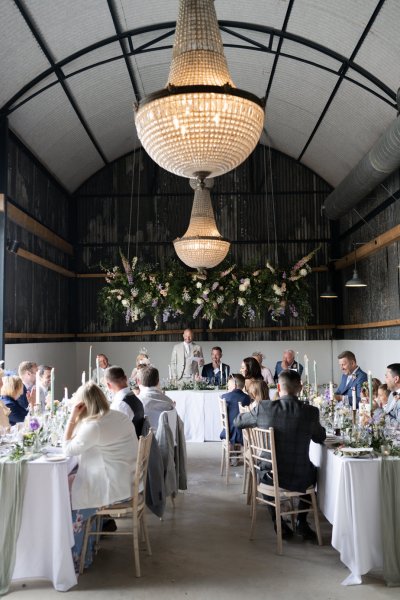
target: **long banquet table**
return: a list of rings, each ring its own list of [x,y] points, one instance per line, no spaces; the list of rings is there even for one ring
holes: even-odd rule
[[[221,394],[226,393],[226,390],[214,390],[208,391],[188,390],[186,391],[167,391],[166,395],[175,401],[177,411],[183,422],[184,426],[186,441],[194,442],[215,441],[220,441],[221,424],[219,404],[218,399]]]
[[[76,462],[75,458],[60,462],[49,462],[42,457],[28,464],[27,477],[24,498],[21,524],[16,551],[16,561],[12,579],[28,579],[37,578],[51,580],[55,589],[59,591],[66,591],[77,584],[77,577],[74,570],[71,549],[74,544],[71,510],[68,482],[68,473]]]
[[[380,485],[380,459],[360,459],[346,458],[335,455],[333,450],[317,444],[311,443],[310,448],[310,457],[312,461],[318,468],[318,504],[323,514],[332,525],[332,545],[340,554],[341,560],[352,573],[343,581],[343,585],[362,584],[361,576],[372,570],[381,571],[383,567],[383,555],[380,518],[381,514]]]

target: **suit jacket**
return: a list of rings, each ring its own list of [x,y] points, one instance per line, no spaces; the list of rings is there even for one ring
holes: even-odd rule
[[[226,401],[230,434],[230,442],[234,444],[243,444],[243,436],[241,430],[234,426],[234,419],[239,413],[239,401],[242,406],[249,406],[251,401],[249,395],[238,389],[236,389],[220,396]],[[226,439],[226,432],[224,428],[220,435],[220,439]]]
[[[230,372],[230,366],[224,363],[221,364],[222,368],[222,384],[221,381],[221,373],[220,371],[215,375],[212,363],[207,363],[209,364],[204,365],[202,371],[202,377],[210,379],[214,378],[215,385],[222,386],[226,385],[227,381],[227,378],[229,378]]]
[[[347,375],[342,375],[340,384],[334,393],[347,396],[349,400],[350,406],[352,405],[352,388],[356,387],[357,407],[358,407],[361,395],[362,384],[368,380],[367,374],[358,367],[355,375],[353,375],[351,380],[347,384]]]
[[[10,413],[8,416],[9,424],[12,426],[19,422],[23,422],[28,413],[28,410],[19,404],[18,399],[16,400],[8,396],[1,396],[0,398],[8,409],[10,409]]]
[[[174,379],[182,379],[185,369],[186,364],[185,347],[183,342],[174,346],[171,357],[171,374]],[[199,357],[203,358],[203,352],[201,346],[192,342],[192,353]],[[195,375],[199,373],[198,363],[196,361],[192,361],[191,370],[191,374]]]
[[[134,415],[132,421],[135,428],[136,434],[138,438],[142,435],[142,431],[144,419],[144,408],[142,403],[138,397],[132,392],[123,397],[123,401],[130,407]]]
[[[290,370],[294,370],[298,372],[301,377],[303,370],[303,365],[302,365],[296,361],[294,361],[289,369]],[[278,377],[280,373],[283,369],[282,368],[282,361],[278,361],[276,364],[274,378],[275,382],[279,381],[278,380]]]
[[[319,424],[319,410],[315,407],[302,403],[294,396],[285,396],[276,401],[264,400],[248,413],[239,414],[233,423],[240,428],[249,427],[274,428],[277,462],[278,468],[279,486],[289,490],[303,492],[316,481],[316,469],[309,457],[309,446],[311,440],[317,443],[322,443],[326,436],[325,429]]]
[[[145,388],[147,387],[142,387],[139,396],[139,398],[143,404],[144,408],[144,414],[148,417],[151,427],[157,430],[158,427],[159,417],[162,412],[171,410],[175,408],[174,402],[160,390],[155,387]]]

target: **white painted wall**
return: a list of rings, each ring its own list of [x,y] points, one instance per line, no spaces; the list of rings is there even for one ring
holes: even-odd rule
[[[400,361],[400,340],[377,341],[337,340],[335,341],[269,342],[202,342],[202,346],[206,362],[209,362],[211,348],[216,345],[223,348],[223,361],[231,366],[232,371],[238,371],[242,359],[256,350],[261,350],[266,357],[265,364],[273,370],[277,360],[281,359],[284,349],[291,348],[299,353],[300,362],[304,364],[304,353],[310,360],[310,378],[313,379],[312,365],[315,359],[317,363],[318,383],[326,383],[330,381],[340,382],[340,374],[337,364],[337,355],[345,349],[353,351],[356,355],[358,363],[365,371],[371,370],[373,375],[383,380],[387,364]],[[6,344],[5,361],[7,369],[17,369],[19,363],[24,360],[32,360],[54,366],[56,374],[56,397],[62,397],[64,385],[71,391],[75,390],[80,383],[83,369],[87,372],[90,342],[58,342],[54,343]],[[92,363],[94,368],[96,354],[100,352],[108,356],[112,364],[120,365],[129,375],[134,365],[136,356],[144,345],[147,349],[152,362],[159,370],[161,379],[168,377],[168,366],[174,342],[151,342],[143,344],[139,342],[100,342],[92,344]]]

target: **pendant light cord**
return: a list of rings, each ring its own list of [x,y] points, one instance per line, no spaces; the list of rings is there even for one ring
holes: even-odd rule
[[[130,253],[131,231],[132,220],[133,204],[133,199],[134,179],[135,163],[136,151],[133,152],[132,161],[132,177],[131,182],[130,205],[129,223],[128,236],[128,247],[127,254],[128,262],[130,259]]]

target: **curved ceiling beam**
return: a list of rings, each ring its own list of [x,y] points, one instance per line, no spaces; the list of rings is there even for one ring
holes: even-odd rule
[[[313,41],[289,32],[276,29],[271,27],[234,21],[219,21],[220,28],[234,36],[239,36],[233,29],[264,33],[270,37],[268,46],[264,46],[258,42],[246,37],[246,41],[255,46],[247,48],[277,54],[272,49],[272,41],[275,36],[280,40],[286,39],[307,47],[332,58],[341,63],[341,67],[337,73],[339,75],[344,66],[357,72],[381,90],[393,103],[389,102],[396,110],[396,93],[383,82],[361,66],[357,65],[353,60]],[[55,63],[20,89],[1,109],[1,115],[7,115],[15,110],[15,105],[21,97],[51,74],[59,72],[63,67],[89,52],[116,42],[136,36],[144,33],[155,32],[168,29],[169,31],[129,53],[129,55],[139,54],[143,52],[165,50],[166,46],[151,48],[153,44],[172,35],[175,29],[175,22],[166,22],[149,26],[134,29],[106,38],[84,48]],[[371,93],[378,94],[349,77],[348,80],[359,85]],[[326,70],[326,67],[304,60],[315,66]],[[97,65],[109,61],[102,61],[87,68],[93,68]],[[288,58],[297,59],[297,57],[285,54]],[[122,56],[112,58],[114,60],[126,57]],[[44,87],[42,91],[53,84]],[[389,101],[379,96],[384,101]]]

